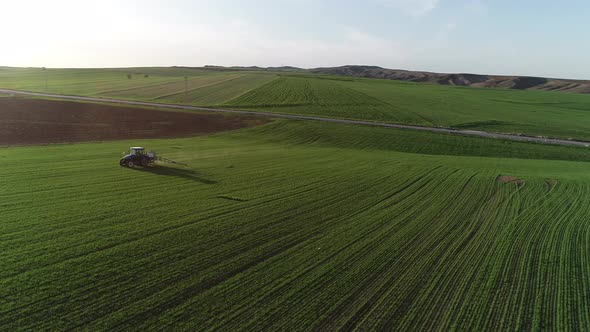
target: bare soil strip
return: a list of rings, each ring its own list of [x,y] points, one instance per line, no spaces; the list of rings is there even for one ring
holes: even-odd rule
[[[184,112],[163,111],[134,107],[84,103],[68,101],[60,101],[4,97],[0,99],[0,145],[23,145],[93,141],[104,141],[124,139],[189,137],[198,134],[207,134],[262,124],[269,121],[251,116],[225,116],[221,114],[203,114]]]
[[[504,183],[513,183],[520,187],[521,185],[522,187],[525,183],[525,181],[514,176],[506,175],[501,175],[497,177],[497,181]]]

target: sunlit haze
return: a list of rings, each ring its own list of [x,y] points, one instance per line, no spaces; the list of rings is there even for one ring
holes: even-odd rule
[[[590,79],[590,46],[586,35],[590,25],[587,15],[590,5],[585,1],[437,0],[378,0],[360,1],[312,0],[288,1],[190,1],[180,0],[158,1],[66,1],[22,1],[2,1],[0,27],[4,33],[0,55],[0,66],[92,67],[237,65],[318,67],[351,64],[376,65],[391,68],[445,72],[470,72],[490,74],[511,74]]]

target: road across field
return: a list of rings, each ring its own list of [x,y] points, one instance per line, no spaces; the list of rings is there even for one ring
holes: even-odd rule
[[[0,93],[18,95],[55,98],[73,100],[114,103],[126,105],[157,107],[186,110],[253,115],[279,118],[320,121],[335,123],[363,125],[372,126],[425,131],[492,138],[499,139],[569,146],[590,147],[590,142],[572,140],[504,134],[472,130],[461,130],[446,128],[441,128],[398,124],[344,119],[301,115],[274,113],[268,112],[199,107],[195,106],[134,101],[108,98],[101,98],[78,96],[33,92],[7,89],[0,89]]]

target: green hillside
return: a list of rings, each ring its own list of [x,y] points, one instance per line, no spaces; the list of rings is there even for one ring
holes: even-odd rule
[[[495,132],[520,133],[538,136],[571,137],[590,139],[589,131],[590,119],[587,115],[590,110],[590,96],[585,95],[545,92],[466,88],[369,79],[339,79],[308,76],[306,77],[282,77],[256,89],[228,103],[229,107],[271,111],[285,113],[308,114],[429,126],[451,127],[461,129],[474,129]]]
[[[0,68],[0,87],[54,93],[116,98],[147,101],[257,110],[284,113],[302,114],[454,128],[589,140],[590,119],[587,115],[590,110],[590,96],[581,94],[456,87],[382,80],[298,74],[294,73],[259,71],[239,71],[169,68],[93,69],[50,69]]]
[[[146,330],[155,326],[163,330],[353,330],[393,329],[400,330],[582,330],[590,328],[587,293],[590,286],[589,212],[590,184],[588,150],[407,131],[296,121],[278,121],[261,127],[211,136],[183,139],[109,142],[0,149],[1,204],[0,239],[0,330]],[[138,143],[157,150],[163,156],[186,163],[187,167],[122,168],[117,164],[122,150]]]

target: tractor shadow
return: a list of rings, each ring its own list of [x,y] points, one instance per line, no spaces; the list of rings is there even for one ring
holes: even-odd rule
[[[133,169],[134,171],[145,172],[155,174],[161,176],[165,176],[178,177],[187,179],[201,183],[210,185],[218,183],[217,181],[205,178],[203,175],[193,170],[170,167],[158,165],[153,166],[143,167],[134,167]]]

